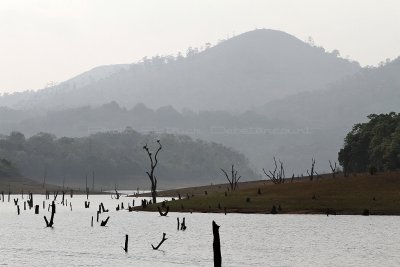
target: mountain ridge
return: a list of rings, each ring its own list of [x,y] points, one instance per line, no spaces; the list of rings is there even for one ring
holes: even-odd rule
[[[289,34],[280,31],[261,29],[241,34],[202,51],[188,49],[186,57],[157,56],[135,64],[100,67],[116,70],[108,72],[102,77],[90,80],[92,74],[96,69],[84,73],[53,87],[33,92],[18,93],[0,97],[0,106],[7,106],[21,109],[38,107],[52,109],[75,107],[85,105],[100,105],[114,100],[121,105],[131,107],[141,102],[152,108],[171,105],[178,109],[188,107],[195,110],[221,110],[242,111],[264,104],[269,101],[302,91],[316,90],[322,88],[327,84],[355,73],[360,70],[359,64],[338,57],[334,54],[325,52],[323,48],[310,45]],[[82,75],[88,77],[80,88],[74,81]]]

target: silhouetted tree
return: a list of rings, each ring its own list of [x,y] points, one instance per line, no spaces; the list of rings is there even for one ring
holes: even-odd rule
[[[275,156],[274,158],[273,156],[274,162],[274,172],[268,171],[269,172],[268,174],[264,168],[263,167],[263,171],[266,176],[270,178],[271,181],[275,184],[280,184],[285,182],[285,173],[283,165],[283,163],[279,158],[280,167],[278,173],[277,170],[278,167]]]
[[[221,168],[221,170],[224,174],[230,185],[231,190],[235,190],[236,189],[238,185],[238,181],[240,180],[241,176],[238,177],[238,171],[234,169],[234,165],[232,163],[231,172],[231,178],[230,178],[225,170]]]
[[[147,145],[147,143],[143,148],[147,153],[150,160],[150,171],[148,171],[146,172],[151,182],[151,192],[152,196],[153,204],[156,203],[157,191],[156,193],[157,183],[157,179],[155,175],[154,174],[155,168],[157,167],[158,161],[158,157],[157,159],[158,153],[162,150],[162,146],[160,140],[157,140],[157,142],[159,146],[154,155],[154,158]]]
[[[334,179],[337,173],[337,164],[335,161],[334,166],[332,164],[330,160],[329,161],[330,167],[332,172],[332,176]]]
[[[318,175],[315,171],[314,169],[315,165],[315,160],[316,159],[312,158],[312,163],[310,171],[307,168],[307,172],[309,176],[311,182],[312,180],[313,182],[314,176],[314,174]]]

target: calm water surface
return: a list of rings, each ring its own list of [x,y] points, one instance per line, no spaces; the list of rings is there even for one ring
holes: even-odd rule
[[[58,205],[53,228],[46,228],[43,215],[49,216],[47,206],[50,201],[46,201],[46,209],[41,208],[44,196],[34,195],[34,204],[40,204],[40,215],[35,215],[33,210],[24,210],[21,195],[12,196],[10,202],[0,202],[0,265],[19,266],[199,266],[212,266],[213,261],[212,242],[213,238],[211,224],[214,219],[220,226],[221,245],[223,266],[400,266],[400,217],[390,216],[381,217],[298,215],[281,215],[209,214],[169,213],[167,217],[160,217],[158,213],[115,211],[117,204],[123,202],[125,207],[135,199],[136,204],[140,203],[140,198],[122,197],[118,200],[105,196],[89,196],[91,204],[89,209],[84,209],[85,196],[68,197],[68,204],[71,200],[73,211],[69,207]],[[111,217],[106,227],[100,227],[96,220],[96,212],[101,201],[110,212],[101,214],[100,219]],[[186,217],[187,231],[176,231],[176,217]],[[151,249],[151,244],[158,245],[164,231],[168,238],[158,252]],[[129,250],[126,254],[123,249],[125,234],[129,234]],[[22,215],[17,216],[17,210],[12,199],[18,197]],[[91,227],[91,216],[94,216],[94,227]],[[60,194],[57,201],[61,201]]]

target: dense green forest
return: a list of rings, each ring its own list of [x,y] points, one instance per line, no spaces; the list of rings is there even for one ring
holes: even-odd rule
[[[339,153],[339,162],[343,167],[345,172],[355,172],[395,170],[400,168],[400,113],[392,112],[388,114],[373,114],[368,116],[369,121],[365,123],[356,124],[346,137],[344,146]]]
[[[220,172],[220,168],[228,168],[233,162],[245,179],[254,179],[256,176],[249,166],[248,160],[241,154],[221,145],[192,139],[186,136],[175,136],[167,134],[156,135],[152,134],[143,135],[128,128],[121,132],[110,132],[93,134],[88,137],[76,138],[64,137],[60,138],[48,133],[40,133],[27,138],[21,132],[14,132],[0,139],[0,156],[14,163],[24,176],[42,181],[45,175],[48,183],[62,184],[78,186],[85,185],[87,174],[90,186],[92,182],[92,176],[94,172],[96,186],[114,187],[115,183],[121,187],[137,188],[135,186],[144,186],[149,184],[145,175],[150,163],[147,155],[143,149],[144,144],[148,143],[150,148],[156,144],[156,140],[160,139],[163,146],[159,156],[159,166],[157,170],[157,176],[161,187],[192,185],[225,181]]]

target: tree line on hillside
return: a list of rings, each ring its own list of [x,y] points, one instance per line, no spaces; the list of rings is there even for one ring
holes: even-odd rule
[[[16,166],[14,166],[9,160],[0,157],[0,176],[9,176],[16,175],[18,174],[18,170],[17,170]]]
[[[368,116],[369,121],[365,123],[361,123],[354,125],[353,129],[348,133],[345,139],[344,146],[339,152],[339,161],[345,173],[360,172],[369,171],[371,174],[377,171],[396,170],[400,168],[400,113],[391,112],[387,114],[372,114]]]
[[[160,139],[165,150],[161,157],[158,170],[161,186],[172,185],[192,185],[216,182],[221,167],[229,166],[233,163],[238,165],[246,178],[251,179],[257,177],[251,169],[248,160],[241,154],[219,144],[192,139],[186,136],[175,136],[167,134],[158,135],[152,134],[143,135],[128,128],[120,132],[110,132],[93,134],[88,137],[76,138],[63,137],[59,138],[49,133],[40,133],[28,138],[19,132],[14,132],[0,139],[0,158],[4,158],[16,165],[22,174],[29,178],[33,178],[40,181],[47,175],[46,182],[61,184],[63,180],[72,185],[83,185],[87,174],[91,180],[93,174],[97,185],[109,186],[113,188],[115,184],[126,186],[147,185],[146,174],[148,163],[147,154],[142,150],[145,144],[156,139]]]

